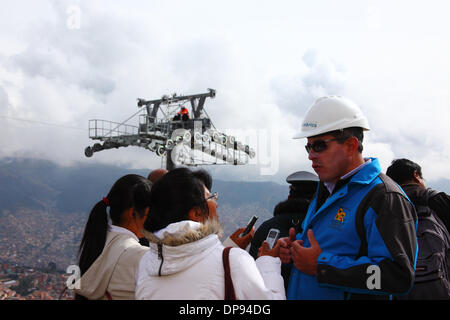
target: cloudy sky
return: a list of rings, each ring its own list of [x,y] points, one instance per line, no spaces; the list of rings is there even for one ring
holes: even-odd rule
[[[217,128],[230,133],[242,134],[252,132],[258,136],[254,146],[258,154],[250,165],[242,167],[226,166],[209,167],[218,178],[280,181],[296,170],[312,170],[303,147],[306,141],[291,138],[299,127],[306,109],[319,97],[326,95],[343,95],[355,101],[367,116],[372,130],[366,135],[364,155],[379,157],[384,170],[393,158],[408,157],[420,163],[428,180],[450,177],[450,60],[449,1],[334,1],[330,0],[308,1],[205,1],[201,0],[179,1],[81,1],[15,1],[3,0],[0,15],[0,156],[35,157],[54,160],[61,164],[102,162],[134,168],[154,168],[161,165],[160,158],[147,150],[131,147],[98,152],[91,158],[84,157],[84,148],[95,143],[88,136],[88,119],[104,119],[121,122],[137,111],[136,98],[156,99],[167,93],[190,94],[205,92],[207,88],[217,89],[217,96],[204,106]]]

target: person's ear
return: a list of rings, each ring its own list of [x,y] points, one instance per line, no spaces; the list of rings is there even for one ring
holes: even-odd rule
[[[351,154],[352,154],[358,150],[359,142],[357,138],[353,136],[345,140],[345,144],[346,144],[350,153]]]
[[[205,218],[202,212],[199,207],[195,207],[191,209],[190,208],[188,215],[189,219],[198,222],[203,222]]]
[[[413,179],[415,183],[420,185],[424,187],[425,188],[426,188],[423,178],[422,179],[417,171],[414,171],[413,178]]]

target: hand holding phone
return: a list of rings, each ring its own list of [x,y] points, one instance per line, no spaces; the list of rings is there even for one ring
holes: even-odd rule
[[[272,249],[274,245],[278,239],[279,235],[280,235],[280,231],[277,229],[271,228],[273,229],[270,229],[267,235],[266,240],[269,246],[269,249]]]
[[[242,236],[244,236],[249,233],[256,222],[258,218],[258,216],[254,215],[249,221],[246,228],[241,235]]]

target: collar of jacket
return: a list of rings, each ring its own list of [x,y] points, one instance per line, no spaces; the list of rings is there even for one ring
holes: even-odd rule
[[[163,276],[177,273],[181,271],[189,268],[193,265],[203,260],[218,246],[223,246],[219,240],[222,235],[222,229],[217,219],[212,220],[208,220],[203,223],[199,223],[191,221],[183,221],[171,224],[167,227],[167,231],[153,233],[144,231],[144,235],[149,241],[150,250],[143,258],[148,261],[148,267],[146,271],[149,276]],[[161,238],[156,236],[157,233]]]
[[[376,158],[368,158],[372,161],[366,165],[362,168],[358,172],[354,174],[349,183],[354,184],[352,183],[361,184],[369,184],[379,175],[381,171],[381,167],[378,159]]]
[[[171,228],[171,232],[163,232],[163,237],[157,237],[154,233],[143,230],[144,236],[148,239],[150,243],[162,244],[173,247],[185,244],[194,242],[206,237],[212,234],[217,234],[220,238],[223,234],[223,230],[220,224],[217,219],[209,219],[202,223],[195,223],[195,227],[193,227],[193,221],[184,221],[178,222],[175,228]],[[176,224],[172,224],[168,226],[172,226]]]
[[[317,195],[311,204],[306,219],[305,219],[310,226],[316,217],[323,211],[337,200],[342,198],[346,196],[349,191],[350,185],[358,184],[362,184],[367,185],[373,182],[374,178],[375,180],[381,172],[381,167],[377,158],[370,158],[371,162],[369,163],[351,177],[350,180],[341,187],[337,188],[333,194],[321,204],[319,208],[316,207],[317,199],[318,201]],[[309,217],[310,215],[311,208],[316,208],[316,213],[312,212],[311,211],[312,217]],[[308,227],[303,229],[304,232]]]

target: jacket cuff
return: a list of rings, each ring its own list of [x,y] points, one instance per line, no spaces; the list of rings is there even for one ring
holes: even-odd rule
[[[326,266],[327,266],[334,255],[330,253],[324,252],[322,252],[319,256],[317,260],[317,279],[319,283],[324,282],[324,277],[325,279],[327,275],[327,271]]]

